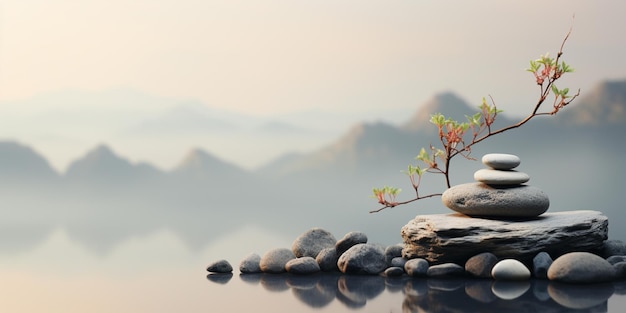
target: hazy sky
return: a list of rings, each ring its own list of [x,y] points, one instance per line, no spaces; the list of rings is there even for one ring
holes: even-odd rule
[[[157,99],[196,100],[207,106],[269,116],[288,112],[316,110],[353,114],[384,109],[406,109],[409,113],[438,92],[452,90],[468,101],[478,104],[483,96],[491,95],[506,113],[520,115],[528,112],[538,93],[531,74],[524,71],[529,60],[549,51],[556,53],[575,16],[573,33],[566,47],[564,59],[578,71],[563,81],[560,87],[589,89],[600,80],[626,78],[626,40],[621,33],[626,29],[626,1],[483,1],[351,0],[345,1],[263,0],[5,0],[0,3],[0,113],[13,123],[35,130],[44,126],[10,117],[17,112],[25,115],[45,109],[61,110],[66,103],[45,100],[48,95],[69,90],[77,91],[89,98],[79,102],[85,109],[104,105],[92,95],[121,88],[136,91]],[[108,138],[76,139],[54,142],[42,137],[28,137],[13,133],[0,132],[0,137],[17,139],[40,148],[60,168],[84,151]],[[107,109],[149,108],[172,102],[149,101],[128,103],[104,103]],[[157,155],[157,148],[146,148],[141,151],[120,151],[139,159]],[[176,154],[161,163],[170,165],[184,153],[175,148]],[[140,149],[134,142],[121,149]],[[241,152],[239,160],[247,160],[249,152]],[[46,136],[54,135],[51,129],[41,129]]]
[[[4,0],[1,7],[0,76],[0,100],[24,99],[37,94],[64,89],[99,90],[121,87],[128,87],[159,96],[199,99],[210,106],[269,113],[310,108],[320,108],[345,111],[381,107],[399,107],[416,106],[435,92],[450,89],[473,101],[489,93],[502,103],[528,99],[532,84],[524,70],[528,59],[557,49],[575,14],[574,32],[567,46],[567,59],[578,71],[571,85],[584,87],[601,79],[626,76],[626,63],[620,59],[626,54],[626,41],[619,33],[626,28],[626,3],[619,1],[421,1],[410,0],[374,1],[365,0],[329,1],[267,0],[261,1],[211,0]]]

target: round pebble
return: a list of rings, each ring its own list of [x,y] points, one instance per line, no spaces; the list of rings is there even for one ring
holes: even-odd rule
[[[217,273],[228,273],[232,272],[233,268],[227,260],[220,260],[210,264],[206,267],[208,272]]]
[[[491,272],[493,268],[498,261],[498,258],[494,254],[489,252],[485,252],[472,257],[466,261],[465,266],[465,271],[471,275],[476,277],[485,278],[491,278]]]
[[[530,277],[530,272],[526,266],[518,260],[512,259],[506,259],[496,263],[491,272],[493,278],[497,280],[528,280]]]
[[[549,199],[546,193],[536,187],[528,185],[521,185],[510,187],[495,187],[482,183],[476,182],[457,185],[446,190],[442,195],[441,199],[444,205],[454,211],[470,216],[534,217],[543,214],[549,208]]]
[[[487,154],[482,157],[482,163],[487,166],[493,169],[502,170],[509,170],[517,167],[522,162],[518,156],[510,154],[492,153],[491,154]]]
[[[251,253],[240,262],[239,268],[240,272],[245,274],[258,273],[262,272],[260,267],[260,263],[261,257],[256,253]]]
[[[316,273],[320,271],[320,267],[314,258],[310,257],[302,257],[300,258],[292,259],[288,261],[285,265],[285,270],[290,273],[295,274],[309,274]]]
[[[285,266],[287,262],[291,260],[296,258],[292,251],[290,249],[282,248],[279,248],[268,251],[261,257],[260,264],[260,268],[263,272],[268,273],[281,273],[285,272]]]
[[[525,173],[512,170],[504,170],[484,169],[480,169],[474,173],[474,178],[476,181],[491,185],[517,185],[522,184],[530,180],[530,176]]]
[[[427,277],[440,277],[459,276],[463,276],[466,270],[461,266],[457,264],[453,263],[446,263],[437,265],[430,266],[427,270]]]
[[[406,262],[404,266],[404,268],[406,272],[409,276],[416,277],[423,277],[427,276],[427,272],[429,268],[429,263],[425,259],[419,258],[414,258],[416,259],[411,259]]]
[[[551,280],[572,283],[590,283],[605,282],[613,280],[616,275],[616,270],[608,261],[594,254],[587,252],[572,252],[561,256],[554,261],[548,270],[547,277]]]
[[[533,259],[533,273],[535,278],[546,279],[547,277],[547,272],[553,261],[550,255],[546,252],[539,252]]]

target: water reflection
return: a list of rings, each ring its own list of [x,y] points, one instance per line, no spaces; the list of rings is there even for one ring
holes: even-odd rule
[[[238,277],[245,283],[259,285],[269,292],[285,292],[290,290],[294,297],[309,307],[316,308],[324,308],[335,299],[350,309],[364,308],[368,301],[377,297],[386,291],[393,293],[402,292],[404,296],[402,307],[403,312],[558,312],[608,312],[607,303],[612,294],[626,294],[626,282],[621,282],[587,285],[564,284],[542,280],[512,282],[472,279],[415,279],[407,277],[391,278],[375,276],[344,275],[337,273],[322,273],[308,276],[285,274],[242,274]],[[207,275],[210,281],[221,284],[227,283],[232,276],[224,275]]]

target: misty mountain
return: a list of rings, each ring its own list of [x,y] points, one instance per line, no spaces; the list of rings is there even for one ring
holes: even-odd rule
[[[246,171],[233,164],[223,161],[216,157],[201,149],[196,148],[191,150],[184,158],[180,164],[170,173],[175,176],[176,176],[180,179],[191,181],[203,181],[207,182],[214,181],[230,181],[242,178],[249,175]]]
[[[617,81],[609,81],[601,83],[588,92],[586,92],[572,104],[573,108],[565,108],[562,113],[558,113],[557,120],[566,125],[592,126],[623,125],[626,123],[626,80],[621,80]]]
[[[162,172],[150,164],[144,163],[133,164],[128,160],[117,155],[106,145],[101,145],[86,153],[87,154],[71,163],[63,177],[72,182],[91,183],[128,183],[138,181],[145,181],[162,176]]]
[[[163,172],[147,164],[135,164],[117,155],[107,146],[101,145],[74,162],[59,180],[73,182],[33,203],[32,190],[24,189],[24,196],[9,198],[19,202],[10,205],[25,216],[38,216],[68,228],[71,235],[109,247],[126,237],[166,227],[180,233],[193,247],[198,247],[232,228],[247,224],[256,224],[295,235],[311,227],[323,227],[339,234],[355,230],[365,231],[372,237],[386,243],[399,242],[399,229],[417,214],[442,213],[448,212],[437,197],[373,214],[366,213],[378,206],[369,196],[371,188],[392,185],[405,189],[400,200],[412,198],[412,192],[407,179],[401,172],[409,163],[418,164],[414,159],[420,148],[437,143],[436,133],[427,131],[436,127],[428,122],[430,114],[439,112],[460,120],[476,111],[472,107],[451,92],[435,96],[404,123],[398,126],[384,122],[358,123],[334,141],[310,153],[287,154],[255,172],[246,171],[202,149],[192,149],[176,168],[168,172]],[[473,148],[471,156],[479,159],[485,152],[515,153],[523,159],[519,169],[531,175],[530,183],[544,190],[550,196],[550,211],[589,209],[603,211],[609,218],[610,237],[626,238],[626,231],[615,225],[626,223],[621,197],[626,169],[622,160],[626,148],[624,137],[626,123],[614,117],[626,104],[619,95],[626,89],[624,82],[607,82],[590,91],[554,117],[538,117],[522,127],[491,138]],[[13,143],[0,144],[0,169],[24,168],[13,173],[17,175],[38,168],[37,173],[51,171],[45,160],[26,147]],[[483,166],[479,161],[457,157],[451,165],[452,185],[473,181],[473,172]],[[434,174],[424,178],[422,192],[442,192],[445,188],[441,177]],[[585,116],[592,111],[594,123],[570,124],[578,116]],[[12,219],[15,213],[7,209],[1,215]],[[512,122],[504,115],[499,115],[500,122]],[[87,192],[75,186],[86,186],[91,189]]]
[[[0,144],[0,181],[4,182],[11,181],[38,181],[45,182],[57,179],[58,175],[51,167],[45,158],[31,148],[15,142],[7,141],[2,141]]]

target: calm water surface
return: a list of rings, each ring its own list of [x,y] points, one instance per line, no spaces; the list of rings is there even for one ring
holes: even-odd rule
[[[233,312],[624,312],[626,307],[626,282],[582,286],[557,284],[537,280],[515,283],[496,282],[487,280],[385,278],[378,276],[351,276],[336,274],[319,274],[308,276],[296,276],[288,274],[232,275],[207,275],[205,268],[207,263],[226,257],[236,268],[238,261],[251,252],[262,253],[272,248],[289,246],[291,238],[253,228],[247,228],[232,233],[201,249],[190,248],[175,234],[166,230],[129,239],[111,249],[103,251],[84,244],[60,230],[56,231],[41,242],[26,249],[4,246],[0,250],[0,308],[5,312],[216,312],[222,311]]]

